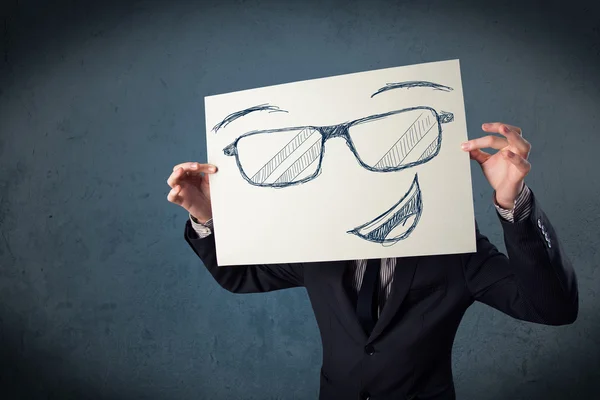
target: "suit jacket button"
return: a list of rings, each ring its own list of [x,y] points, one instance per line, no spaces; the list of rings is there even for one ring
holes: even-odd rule
[[[375,350],[373,346],[372,345],[368,345],[366,346],[365,347],[365,351],[368,355],[372,356],[375,352]]]
[[[370,400],[371,398],[369,393],[367,392],[361,392],[360,396],[360,400]]]

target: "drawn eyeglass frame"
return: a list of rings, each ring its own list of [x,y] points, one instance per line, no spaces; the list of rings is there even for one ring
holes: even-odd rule
[[[335,125],[325,126],[303,126],[254,131],[249,132],[240,136],[222,150],[226,156],[236,156],[236,163],[242,176],[246,181],[254,186],[280,188],[301,184],[313,180],[320,174],[322,162],[325,150],[325,142],[330,139],[338,137],[344,138],[347,145],[361,166],[366,169],[375,172],[395,172],[428,162],[440,152],[442,137],[442,124],[454,121],[454,113],[442,111],[438,112],[433,108],[426,106],[416,106],[374,115]],[[242,139],[261,134],[274,134],[281,132],[297,131],[301,132],[305,130],[310,130],[321,135],[317,166],[315,172],[308,176],[298,180],[284,180],[280,182],[258,182],[253,179],[258,173],[251,178],[247,175],[241,162],[238,151],[238,143]],[[403,163],[403,159],[396,165],[389,165],[394,155],[390,152],[404,143],[400,143],[406,136],[414,124],[401,134],[390,150],[386,154],[390,154],[388,162],[384,160],[385,156],[377,164],[382,164],[378,167],[369,165],[362,160],[357,150],[350,134],[351,127],[367,123],[403,113],[419,110],[430,113],[435,118],[435,122],[430,129],[437,125],[437,136],[425,152],[419,159],[408,163]],[[262,169],[275,159],[276,153]],[[411,152],[414,147],[409,149],[404,158]],[[284,151],[285,147],[277,153]]]

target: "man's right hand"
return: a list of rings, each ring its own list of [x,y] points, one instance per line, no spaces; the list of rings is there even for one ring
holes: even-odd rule
[[[217,169],[214,165],[202,164],[195,162],[186,162],[175,166],[172,173],[167,181],[168,185],[172,188],[167,197],[168,201],[181,206],[185,209],[196,219],[201,223],[205,223],[212,218],[212,211],[210,197],[210,189],[209,185],[208,174],[216,173]]]

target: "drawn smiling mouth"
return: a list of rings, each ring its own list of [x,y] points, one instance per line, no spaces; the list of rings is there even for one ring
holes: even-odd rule
[[[390,246],[408,237],[416,227],[422,214],[422,197],[417,175],[416,173],[414,179],[409,189],[400,200],[385,212],[374,219],[347,232],[355,235],[365,240],[381,244],[384,246]]]

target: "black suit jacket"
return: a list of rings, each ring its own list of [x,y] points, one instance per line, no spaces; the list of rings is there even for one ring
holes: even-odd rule
[[[456,331],[467,308],[476,300],[518,319],[548,325],[572,324],[578,313],[578,293],[576,277],[572,267],[562,250],[556,233],[532,193],[533,205],[530,216],[523,222],[511,223],[501,220],[508,257],[504,255],[477,230],[477,249],[476,253],[402,258],[397,259],[391,294],[371,335],[367,338],[356,317],[351,290],[344,284],[349,262],[333,262],[221,267],[217,265],[213,235],[199,240],[188,220],[184,237],[217,282],[225,289],[234,293],[265,292],[295,287],[306,287],[322,338],[323,352],[319,400],[340,399],[454,399],[455,395],[451,365],[451,352]]]

